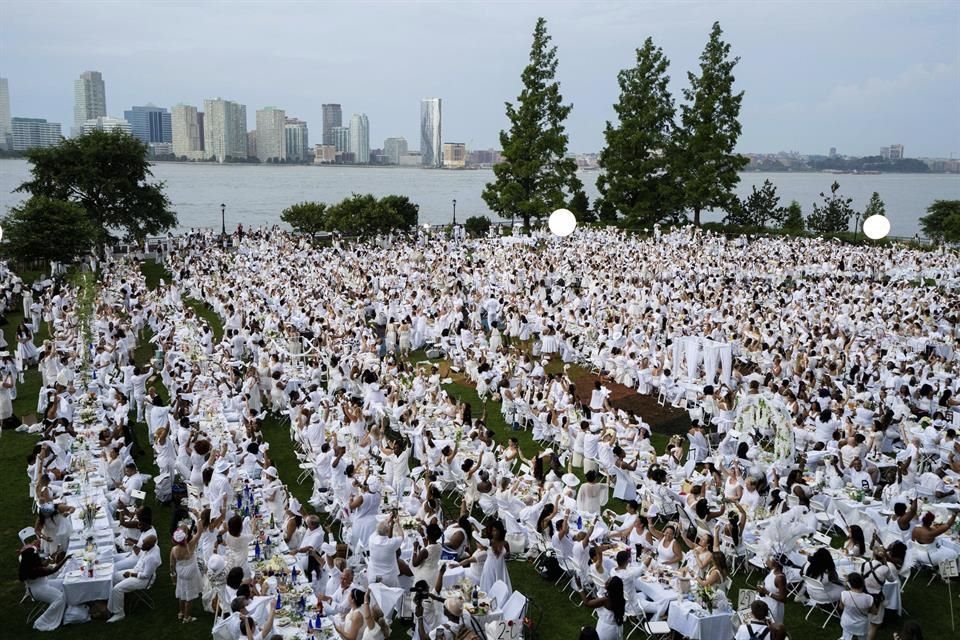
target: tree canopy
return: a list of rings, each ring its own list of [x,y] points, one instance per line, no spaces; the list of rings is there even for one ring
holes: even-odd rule
[[[714,208],[727,209],[736,197],[733,190],[739,180],[738,172],[750,162],[747,158],[733,151],[742,130],[738,116],[744,92],[734,93],[733,88],[734,79],[733,70],[740,58],[730,56],[730,45],[722,40],[722,31],[718,22],[714,22],[707,45],[700,57],[700,76],[688,72],[689,87],[682,90],[686,101],[681,108],[681,127],[678,132],[677,149],[677,166],[682,178],[686,207],[694,212],[693,222],[699,226],[701,211]]]
[[[606,143],[600,154],[599,165],[602,171],[597,180],[597,187],[601,195],[596,205],[599,210],[606,210],[607,219],[621,215],[628,226],[650,226],[658,222],[679,222],[682,217],[682,193],[672,166],[675,107],[669,90],[668,59],[648,36],[642,48],[636,50],[636,65],[617,74],[621,93],[614,107],[620,121],[615,125],[607,121],[604,134]]]
[[[152,176],[146,145],[129,134],[116,130],[111,132],[95,131],[67,140],[54,147],[32,149],[25,154],[31,165],[31,179],[20,185],[17,191],[56,200],[75,203],[85,211],[96,233],[96,242],[103,245],[116,231],[133,240],[142,241],[146,236],[159,234],[176,225],[177,217],[163,191],[163,182],[149,181]]]
[[[850,219],[854,214],[851,204],[852,199],[838,194],[839,183],[835,181],[831,184],[829,196],[822,192],[820,193],[823,203],[819,205],[814,203],[812,212],[807,220],[807,227],[812,232],[825,235],[841,233],[849,230]]]
[[[920,218],[919,222],[924,234],[934,240],[952,243],[960,243],[960,200],[935,200],[927,209],[927,215]]]
[[[510,130],[499,132],[503,160],[492,168],[496,179],[487,185],[482,196],[489,208],[504,218],[520,217],[528,229],[531,219],[538,219],[565,205],[569,197],[583,188],[576,174],[576,162],[567,156],[568,137],[563,124],[572,109],[572,105],[564,104],[558,83],[555,78],[558,63],[555,45],[551,46],[545,19],[541,17],[536,23],[529,61],[521,76],[523,87],[516,105],[506,102],[506,114],[510,122]]]
[[[89,252],[93,245],[97,234],[85,210],[77,203],[40,196],[33,196],[21,206],[12,208],[3,222],[6,242],[2,245],[7,256],[27,262],[35,260],[70,262]]]
[[[289,206],[281,212],[281,220],[291,226],[295,231],[313,236],[320,232],[325,230],[325,216],[327,205],[321,202],[303,202]]]
[[[760,188],[754,185],[750,195],[735,205],[730,207],[730,211],[724,221],[737,226],[763,228],[767,227],[780,226],[785,214],[785,210],[779,206],[779,198],[774,184],[768,180],[764,180]]]

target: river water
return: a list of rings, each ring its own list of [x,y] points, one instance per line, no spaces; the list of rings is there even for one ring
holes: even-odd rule
[[[249,226],[278,223],[281,211],[290,204],[310,200],[334,202],[355,193],[371,193],[375,195],[403,194],[420,205],[420,223],[445,224],[452,219],[454,198],[458,222],[472,215],[491,215],[481,197],[484,185],[494,177],[491,170],[470,170],[452,171],[399,167],[298,166],[233,165],[159,163],[154,166],[154,177],[165,182],[167,193],[179,218],[180,227],[220,227],[220,203],[225,203],[228,229],[239,223]],[[835,178],[840,184],[840,193],[853,198],[854,209],[862,210],[875,190],[885,202],[893,236],[913,236],[918,230],[917,219],[924,214],[927,206],[936,199],[960,199],[960,176],[941,174],[834,175],[815,173],[743,173],[737,191],[742,196],[749,194],[751,187],[769,179],[776,185],[783,205],[794,199],[801,203],[805,215],[809,214],[821,191],[827,191]],[[0,211],[5,215],[7,209],[21,201],[23,195],[10,192],[29,176],[29,164],[23,159],[0,160]],[[595,183],[598,172],[582,172],[580,176],[591,203],[597,194]],[[719,220],[721,216],[706,213],[703,221]]]

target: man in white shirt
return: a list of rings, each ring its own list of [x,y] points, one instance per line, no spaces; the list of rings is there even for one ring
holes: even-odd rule
[[[143,546],[137,562],[133,569],[122,573],[123,579],[112,587],[108,603],[108,608],[112,615],[108,622],[116,622],[125,618],[124,607],[124,601],[125,593],[149,588],[156,574],[156,570],[161,566],[161,557],[155,534],[144,538]]]

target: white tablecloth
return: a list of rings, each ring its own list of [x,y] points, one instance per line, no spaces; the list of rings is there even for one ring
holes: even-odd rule
[[[105,563],[97,565],[94,577],[90,578],[87,574],[81,574],[79,570],[68,571],[62,578],[67,605],[75,605],[100,600],[105,600],[109,598],[112,587],[113,563]]]
[[[675,601],[670,604],[668,612],[667,623],[671,629],[692,640],[731,640],[734,636],[733,623],[732,618],[734,614],[730,612],[709,614],[698,605],[688,601]]]

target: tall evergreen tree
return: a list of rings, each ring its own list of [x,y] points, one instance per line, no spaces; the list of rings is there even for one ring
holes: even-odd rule
[[[854,213],[852,206],[851,208],[852,199],[838,194],[839,184],[835,180],[831,186],[829,196],[822,192],[820,195],[823,200],[822,206],[814,203],[812,212],[808,218],[807,225],[811,232],[818,233],[823,235],[841,233],[849,230],[849,222]]]
[[[738,119],[743,92],[733,93],[733,70],[740,58],[730,56],[730,45],[721,39],[722,33],[719,23],[715,22],[708,42],[700,58],[700,76],[688,72],[690,87],[683,90],[685,101],[681,108],[681,128],[677,135],[678,164],[682,173],[686,207],[693,211],[695,224],[699,225],[701,211],[713,208],[728,208],[735,197],[733,190],[739,180],[738,171],[748,164],[748,158],[733,152],[742,129]]]
[[[873,192],[869,201],[863,213],[863,218],[864,222],[868,218],[874,215],[878,215],[885,216],[885,204],[877,192]]]
[[[802,207],[798,201],[794,200],[787,206],[783,210],[783,216],[780,225],[783,230],[791,233],[802,234],[805,228],[805,220],[802,211]]]
[[[583,186],[576,175],[576,162],[566,156],[568,140],[563,123],[573,106],[563,104],[559,84],[555,79],[557,64],[556,47],[551,45],[544,18],[539,18],[534,31],[529,63],[521,74],[523,86],[516,105],[506,102],[506,114],[510,122],[510,131],[501,131],[502,162],[494,166],[495,181],[487,184],[482,196],[488,206],[503,218],[520,217],[528,229],[531,220],[543,217],[564,205]]]
[[[598,211],[608,207],[619,213],[628,226],[650,226],[658,222],[678,222],[682,215],[682,203],[678,182],[670,165],[674,155],[671,148],[675,113],[674,102],[668,88],[669,76],[667,72],[669,61],[648,36],[642,48],[636,50],[636,66],[619,71],[618,78],[620,89],[619,101],[614,107],[620,121],[616,126],[608,121],[605,130],[606,147],[600,152],[599,165],[603,171],[597,179],[597,187],[601,195],[596,204]]]
[[[763,228],[769,226],[779,226],[785,214],[784,209],[779,206],[779,198],[774,184],[766,179],[759,189],[754,185],[750,194],[745,200],[734,203],[725,219],[725,223],[746,227]]]

